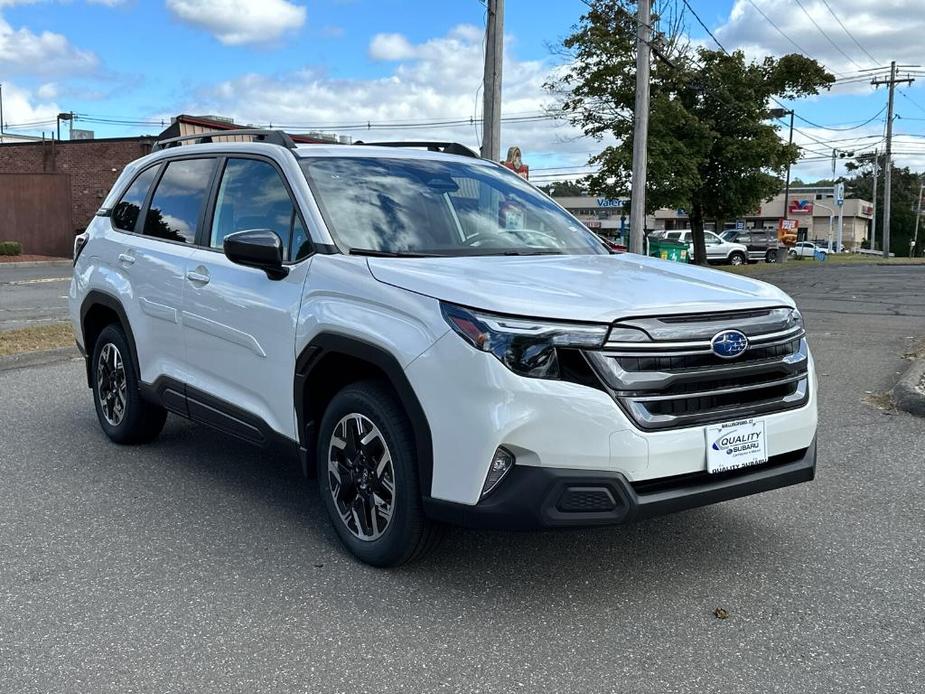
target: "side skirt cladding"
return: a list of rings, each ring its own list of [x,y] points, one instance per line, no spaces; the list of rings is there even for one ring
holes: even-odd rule
[[[355,338],[332,333],[321,333],[309,343],[297,359],[293,393],[304,469],[307,473],[310,468],[308,461],[314,454],[317,427],[327,403],[334,394],[329,386],[333,381],[338,388],[370,376],[383,376],[397,394],[411,422],[414,431],[421,492],[424,497],[429,496],[433,478],[433,447],[430,427],[422,407],[400,364],[391,354],[377,346]],[[325,366],[339,360],[360,367],[348,373],[331,374]]]

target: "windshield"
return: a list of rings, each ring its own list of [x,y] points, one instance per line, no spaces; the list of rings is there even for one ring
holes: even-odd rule
[[[328,227],[340,247],[348,252],[381,255],[429,255],[446,256],[469,255],[604,254],[609,252],[599,240],[545,196],[511,172],[491,165],[443,160],[342,157],[303,158],[301,165]]]

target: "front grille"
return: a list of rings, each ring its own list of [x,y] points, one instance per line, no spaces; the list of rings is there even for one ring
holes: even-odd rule
[[[602,350],[586,351],[585,356],[614,398],[641,429],[669,429],[738,419],[800,407],[808,401],[808,351],[802,326],[792,322],[790,308],[773,308],[734,313],[728,312],[621,321],[612,334],[627,335],[626,327],[641,331],[650,340],[628,342],[608,341]],[[713,353],[710,340],[713,335],[729,329],[742,331],[749,339],[749,347],[737,358],[725,359]]]

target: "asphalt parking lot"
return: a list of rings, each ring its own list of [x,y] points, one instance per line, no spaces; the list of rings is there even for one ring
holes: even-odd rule
[[[72,270],[69,262],[52,265],[46,264],[38,266],[0,265],[0,331],[67,319],[67,292]]]
[[[172,417],[156,444],[127,449],[108,443],[97,424],[80,361],[0,372],[0,690],[7,692],[434,692],[922,692],[925,686],[925,421],[867,404],[893,385],[914,338],[925,337],[925,267],[824,266],[808,263],[765,276],[792,293],[805,313],[821,381],[818,476],[812,483],[620,528],[529,534],[451,530],[436,554],[419,563],[387,573],[357,564],[342,551],[322,512],[314,483],[301,480],[296,464]],[[712,614],[718,606],[730,614],[722,621]]]

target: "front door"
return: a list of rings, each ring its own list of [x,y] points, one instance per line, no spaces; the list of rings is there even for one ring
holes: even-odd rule
[[[230,406],[256,417],[272,429],[294,440],[298,440],[292,396],[295,365],[295,334],[304,285],[310,263],[310,246],[303,222],[279,170],[271,161],[260,158],[229,157],[225,161],[200,248],[187,258],[182,319],[188,364],[192,372],[189,381],[190,408],[194,408],[198,389],[221,401],[217,406]],[[222,252],[223,239],[230,233],[252,229],[272,229],[283,241],[289,274],[281,280],[270,280],[264,271],[232,263]],[[245,436],[254,422],[241,422]]]

